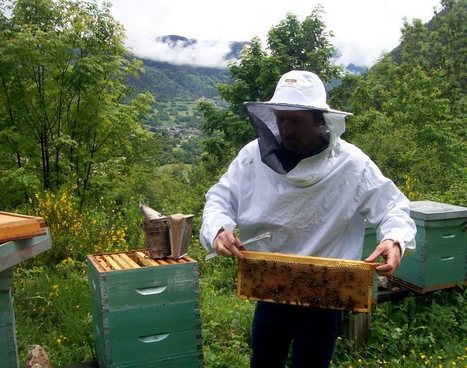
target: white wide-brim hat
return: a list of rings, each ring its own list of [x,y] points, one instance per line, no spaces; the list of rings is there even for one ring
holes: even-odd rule
[[[279,110],[318,110],[323,111],[325,120],[341,120],[343,125],[345,116],[353,115],[352,113],[331,109],[326,102],[326,91],[323,83],[317,75],[308,71],[293,70],[283,75],[280,79],[277,85],[273,96],[270,101],[264,102],[246,102],[245,106],[249,115],[257,118],[264,122],[270,128],[274,135],[278,135],[275,116],[274,112]],[[338,135],[343,132],[339,131]]]
[[[283,75],[280,79],[277,85],[273,96],[269,102],[247,102],[248,105],[254,105],[254,104],[267,106],[274,109],[281,110],[319,110],[324,112],[328,112],[346,115],[352,115],[352,113],[331,109],[326,102],[326,93],[324,85],[320,78],[314,73],[307,71],[303,71],[293,70]]]

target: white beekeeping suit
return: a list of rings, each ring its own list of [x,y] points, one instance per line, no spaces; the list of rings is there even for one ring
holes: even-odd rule
[[[272,234],[272,241],[258,241],[255,250],[314,256],[350,259],[361,259],[365,219],[376,228],[378,241],[391,238],[399,243],[403,254],[405,250],[415,248],[415,224],[409,216],[409,202],[392,181],[385,177],[369,157],[356,147],[340,138],[345,129],[345,116],[350,114],[330,109],[326,102],[326,95],[323,84],[315,74],[309,72],[293,71],[284,75],[279,82],[273,97],[269,102],[246,103],[245,105],[258,137],[241,150],[221,179],[207,193],[200,238],[203,245],[209,250],[221,227],[233,228],[238,227],[241,241],[269,230]],[[309,157],[303,158],[292,168],[284,169],[277,155],[281,142],[274,114],[274,110],[319,110],[324,112],[323,135],[329,143],[324,149]]]

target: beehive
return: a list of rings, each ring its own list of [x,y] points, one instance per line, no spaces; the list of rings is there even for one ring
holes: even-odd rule
[[[12,280],[12,268],[10,268],[0,273],[0,362],[2,362],[2,367],[9,368],[15,368],[19,367],[16,338],[15,329],[15,322],[11,292]]]
[[[466,279],[467,245],[467,234],[466,230],[467,218],[467,208],[431,201],[415,201],[410,203],[411,216],[417,225],[416,250],[413,255],[405,257],[401,265],[394,275],[394,280],[399,282],[419,292],[425,292],[454,286]]]
[[[366,259],[375,249],[378,244],[377,242],[375,229],[367,222],[365,222],[365,233],[363,246],[362,255],[362,260]]]
[[[154,367],[171,368],[175,367],[186,368],[203,366],[201,343],[199,304],[198,269],[197,262],[186,256],[176,260],[170,259],[151,259],[145,251],[132,251],[88,256],[88,271],[91,296],[91,308],[96,350],[100,367]]]
[[[360,261],[289,255],[274,253],[244,251],[244,257],[238,262],[238,296],[242,298],[292,304],[304,305],[343,310],[351,310],[361,312],[371,311],[374,265]]]
[[[19,368],[15,324],[15,320],[12,295],[12,277],[14,266],[21,262],[31,258],[51,248],[52,245],[48,230],[41,218],[32,217],[1,212],[0,215],[0,366],[7,368]]]

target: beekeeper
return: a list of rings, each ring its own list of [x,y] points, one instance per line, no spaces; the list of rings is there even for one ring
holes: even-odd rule
[[[221,255],[241,258],[242,254],[239,248],[241,241],[267,231],[272,232],[272,241],[264,240],[255,243],[252,250],[357,260],[361,258],[366,221],[376,229],[379,244],[366,261],[372,262],[382,255],[385,261],[375,269],[382,275],[388,275],[396,270],[405,251],[415,249],[415,224],[409,216],[409,202],[390,179],[386,178],[368,156],[355,146],[340,138],[345,129],[345,117],[348,113],[331,109],[327,104],[324,85],[317,75],[311,72],[294,70],[282,75],[271,100],[267,102],[247,102],[245,106],[258,138],[243,147],[220,180],[207,192],[200,238],[203,245]],[[258,301],[253,321],[251,367],[284,367],[291,342],[293,367],[328,367],[332,357],[342,313],[338,311],[308,307]],[[234,228],[239,228],[240,239],[234,235]]]

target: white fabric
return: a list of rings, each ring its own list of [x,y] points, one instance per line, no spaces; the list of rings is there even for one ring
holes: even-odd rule
[[[219,182],[207,192],[200,238],[202,243],[210,252],[212,243],[220,228],[226,226],[232,229],[237,226],[240,231],[240,239],[243,240],[267,231],[272,231],[272,240],[264,240],[257,242],[254,249],[264,251],[347,259],[361,259],[365,219],[376,228],[378,241],[391,239],[399,241],[403,251],[415,248],[416,227],[409,215],[409,202],[391,181],[382,175],[379,169],[361,150],[338,137],[343,127],[338,118],[337,124],[332,117],[325,124],[331,124],[332,142],[328,148],[317,155],[304,159],[292,170],[284,175],[276,173],[262,162],[257,140],[251,142],[241,150]]]
[[[318,110],[345,115],[352,115],[352,113],[331,109],[326,102],[326,93],[324,85],[320,78],[314,73],[308,71],[292,70],[281,77],[277,85],[273,96],[269,102],[251,102],[248,104],[256,104],[260,106],[268,106],[277,110],[294,110],[299,109]]]
[[[219,182],[207,192],[200,237],[201,243],[210,251],[214,239],[222,227],[232,229],[239,227],[241,241],[270,230],[273,238],[256,242],[256,250],[294,254],[349,259],[361,259],[366,220],[376,228],[377,240],[391,239],[400,242],[402,251],[415,248],[416,225],[409,215],[409,201],[388,178],[384,177],[376,165],[358,148],[344,141],[340,137],[345,130],[345,116],[352,114],[328,108],[324,84],[316,74],[306,71],[292,71],[283,75],[278,83],[273,98],[268,102],[249,102],[245,104],[250,117],[255,116],[268,127],[280,144],[280,138],[275,117],[274,110],[289,110],[316,109],[324,111],[325,124],[330,133],[329,146],[318,154],[301,160],[295,168],[285,174],[278,173],[262,162],[257,139],[250,143],[241,150]]]

